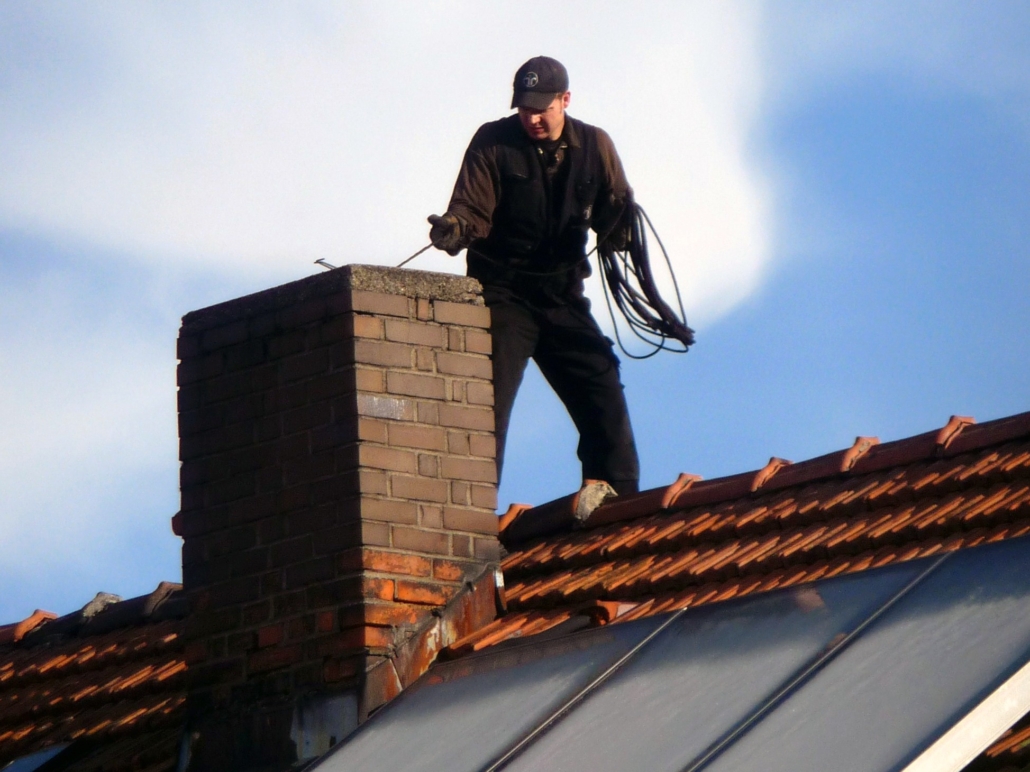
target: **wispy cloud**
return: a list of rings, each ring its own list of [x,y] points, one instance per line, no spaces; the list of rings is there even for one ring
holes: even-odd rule
[[[691,307],[711,318],[752,290],[767,255],[762,184],[744,152],[760,89],[757,12],[752,6],[667,3],[632,13],[620,4],[523,4],[501,7],[453,2],[416,4],[123,4],[46,6],[9,3],[2,47],[8,51],[0,98],[14,108],[0,117],[0,223],[115,248],[144,260],[228,267],[277,278],[297,276],[319,255],[335,262],[398,262],[426,241],[425,215],[444,207],[465,144],[478,123],[506,114],[511,74],[523,59],[544,49],[566,61],[573,76],[573,114],[604,125],[616,139],[642,203],[650,210],[677,262]],[[421,260],[422,267],[459,271],[456,261],[435,255]]]

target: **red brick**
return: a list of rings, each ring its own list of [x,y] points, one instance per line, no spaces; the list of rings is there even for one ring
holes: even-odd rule
[[[383,320],[372,316],[356,314],[348,317],[350,321],[351,331],[354,337],[363,338],[379,339],[383,338],[383,333],[384,327]]]
[[[396,601],[439,606],[445,605],[456,594],[456,588],[442,585],[404,580],[396,580]]]
[[[279,326],[285,329],[306,325],[324,318],[327,314],[327,304],[325,298],[316,297],[284,307],[275,314],[275,319]]]
[[[466,382],[462,380],[454,380],[451,384],[451,392],[450,399],[454,402],[463,402],[464,400]]]
[[[284,633],[283,624],[276,624],[260,628],[257,633],[257,644],[259,648],[265,648],[279,644],[283,641]]]
[[[409,300],[406,296],[360,291],[352,291],[350,304],[354,311],[391,316],[410,317]]]
[[[397,549],[409,550],[415,552],[445,555],[449,554],[449,534],[400,526],[393,526],[393,546]]]
[[[360,517],[364,519],[396,523],[414,524],[417,520],[417,505],[410,501],[400,501],[362,497],[360,504]]]
[[[227,372],[234,372],[248,369],[266,362],[268,358],[264,340],[249,340],[225,350],[225,368]]]
[[[474,510],[450,507],[444,507],[444,524],[447,529],[462,531],[468,531],[493,535],[498,533],[498,518],[493,512],[482,512]]]
[[[310,652],[314,648],[314,657],[327,657],[351,655],[364,649],[361,637],[355,634],[355,630],[359,625],[342,626],[339,632],[328,636],[324,636],[315,642],[313,647],[309,641],[307,648]]]
[[[435,368],[434,350],[426,348],[418,348],[416,351],[416,368],[421,371],[428,372],[432,372]]]
[[[327,633],[335,631],[336,619],[335,611],[322,611],[315,615],[315,623],[316,631],[320,633]]]
[[[391,478],[391,495],[396,498],[443,503],[448,500],[447,481],[438,479],[429,479],[421,477],[408,477],[394,474]]]
[[[212,610],[230,606],[235,607],[258,600],[261,594],[259,577],[243,577],[218,584],[211,588],[210,595],[210,606]]]
[[[475,382],[468,384],[466,391],[469,404],[492,406],[494,405],[494,393],[492,384]]]
[[[442,347],[445,342],[445,328],[440,326],[416,323],[395,319],[386,319],[385,324],[386,339],[392,341],[434,347]]]
[[[222,684],[229,685],[237,683],[244,678],[245,668],[245,659],[240,657],[227,661],[213,662],[193,667],[190,671],[190,681],[196,687],[217,687]]]
[[[469,437],[469,452],[474,456],[479,456],[483,458],[493,458],[497,456],[497,442],[492,434],[474,434]]]
[[[446,431],[438,427],[397,424],[390,424],[389,429],[389,444],[394,447],[413,448],[433,450],[446,450]]]
[[[425,424],[438,425],[441,423],[440,418],[440,406],[438,402],[424,401],[417,402],[417,409],[418,421]]]
[[[245,321],[237,321],[226,325],[210,329],[201,334],[200,341],[201,348],[205,351],[210,351],[246,341],[248,334]]]
[[[423,557],[404,553],[373,550],[363,550],[361,559],[363,568],[371,572],[398,574],[409,576],[421,576],[426,577],[431,574],[432,567],[430,559]]]
[[[307,397],[313,402],[329,399],[342,395],[351,394],[356,390],[355,377],[355,370],[349,369],[325,374],[321,377],[305,383],[307,390]]]
[[[464,351],[464,340],[463,329],[456,327],[447,328],[448,333],[447,348],[452,351],[460,352]]]
[[[418,471],[421,476],[431,478],[437,478],[439,469],[439,460],[437,456],[429,454],[422,453],[418,455]]]
[[[303,458],[294,459],[283,465],[281,476],[281,484],[288,486],[298,485],[332,476],[336,469],[335,456],[333,450]],[[274,469],[269,471],[278,474]]]
[[[490,322],[490,310],[484,306],[480,306],[442,301],[434,301],[434,320],[442,324],[453,324],[470,327],[489,328]]]
[[[439,377],[409,373],[390,371],[386,374],[387,389],[388,393],[434,399],[443,399],[445,395],[445,381]]]
[[[460,505],[468,505],[470,500],[470,487],[468,483],[461,481],[452,481],[450,487],[450,499],[452,503]]]
[[[305,587],[332,579],[335,575],[334,561],[328,556],[321,556],[299,564],[289,565],[284,568],[284,588],[289,589],[296,589]]]
[[[443,507],[422,504],[419,506],[420,512],[419,525],[428,528],[443,529]]]
[[[492,431],[494,427],[494,414],[492,410],[467,407],[443,403],[439,405],[439,423],[444,426],[484,431]]]
[[[482,460],[469,458],[451,457],[444,457],[440,460],[442,465],[441,472],[442,477],[453,480],[462,480],[466,481],[496,483],[496,463],[492,460]]]
[[[200,354],[199,335],[193,335],[181,334],[177,340],[177,358],[181,360],[197,356]]]
[[[361,418],[358,422],[358,439],[377,443],[386,444],[388,440],[388,435],[387,424],[378,420],[367,418]]]
[[[487,358],[464,354],[439,351],[436,355],[437,370],[442,373],[452,375],[481,378],[488,380],[492,378],[492,368],[491,361]]]
[[[455,557],[472,557],[473,551],[472,537],[460,534],[456,534],[452,535],[453,553]]]
[[[448,452],[457,455],[468,455],[470,451],[469,435],[464,432],[448,431],[447,435],[448,441]]]
[[[388,489],[388,475],[385,471],[361,469],[358,471],[359,491],[364,494],[387,495]]]
[[[273,600],[273,619],[280,620],[293,616],[306,610],[306,601],[307,593],[304,591],[297,591],[281,595],[277,595]]]
[[[277,567],[295,563],[311,558],[313,554],[313,537],[311,533],[305,533],[292,539],[271,545],[269,549],[269,566]]]
[[[471,501],[473,506],[493,510],[497,510],[497,490],[495,486],[487,486],[473,485],[471,488]]]
[[[328,683],[332,683],[349,680],[356,677],[358,673],[362,671],[364,666],[364,656],[343,658],[337,657],[331,657],[326,660],[323,666],[323,679]]]
[[[269,601],[264,600],[256,603],[245,606],[242,612],[242,624],[246,627],[254,626],[262,623],[268,620],[271,612],[271,605]]]
[[[355,608],[352,613],[357,619],[354,624],[360,624],[365,623],[384,626],[395,627],[418,624],[428,615],[428,611],[424,606],[395,603],[369,603],[360,608]]]
[[[304,378],[327,372],[329,368],[329,360],[328,351],[324,349],[319,349],[314,351],[289,357],[280,363],[280,372],[283,379],[287,383]]]
[[[354,361],[358,363],[376,365],[386,367],[398,367],[409,368],[413,366],[412,348],[406,345],[386,342],[363,340],[356,340],[354,344]]]
[[[459,582],[466,576],[470,575],[478,568],[478,564],[461,562],[441,559],[434,559],[432,574],[434,578],[450,582]]]
[[[394,600],[394,580],[390,579],[364,576],[360,579],[361,593],[364,598],[376,598],[382,600]]]
[[[415,473],[417,468],[415,453],[408,451],[362,444],[359,448],[358,453],[359,462],[361,466],[400,472]]]
[[[484,560],[497,561],[500,559],[499,548],[499,544],[496,538],[475,538],[474,553],[476,558]]]
[[[268,355],[270,359],[276,359],[301,353],[305,350],[306,342],[306,336],[304,332],[298,331],[276,336],[269,339],[267,343]]]
[[[360,525],[360,533],[361,543],[365,545],[387,547],[391,545],[391,528],[386,522],[371,522],[363,521]]]
[[[286,647],[265,649],[251,654],[248,660],[248,668],[251,673],[264,672],[289,666],[300,661],[302,653],[302,647],[296,644]]]
[[[383,392],[385,388],[384,372],[382,370],[357,367],[354,371],[355,386],[359,391],[378,392]]]
[[[343,649],[366,648],[388,648],[394,645],[394,633],[392,628],[366,625],[360,627],[356,627],[343,630],[339,634],[340,645]]]
[[[306,615],[292,619],[287,622],[287,640],[291,641],[304,640],[310,638],[315,632],[315,616],[311,613]]]
[[[256,648],[255,641],[256,637],[252,630],[228,635],[225,639],[225,651],[227,655],[232,656],[243,655]]]
[[[465,333],[465,350],[471,353],[476,353],[488,355],[492,354],[492,340],[489,333],[476,330],[467,330]]]
[[[199,640],[187,643],[183,653],[183,657],[187,665],[195,665],[205,661],[209,658],[208,649],[206,641]]]
[[[416,315],[419,320],[427,321],[432,319],[432,308],[431,301],[426,298],[418,298],[416,302]]]
[[[201,358],[192,358],[182,361],[177,368],[177,385],[182,386],[216,377],[223,372],[223,358],[219,353]]]
[[[330,405],[324,401],[316,404],[285,412],[282,417],[283,434],[287,435],[303,431],[318,426],[328,424],[332,418]]]
[[[179,411],[179,437],[189,436],[214,429],[227,422],[225,404],[223,403],[188,411]]]

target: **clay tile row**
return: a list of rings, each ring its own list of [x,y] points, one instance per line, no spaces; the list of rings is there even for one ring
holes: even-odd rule
[[[0,645],[16,643],[22,640],[24,636],[45,622],[56,619],[57,615],[51,612],[37,609],[27,618],[19,622],[0,626]]]
[[[858,437],[851,447],[798,463],[773,457],[764,468],[740,474],[708,480],[682,473],[674,483],[632,495],[616,498],[587,484],[578,492],[539,506],[513,505],[500,520],[501,541],[509,546],[522,545],[534,539],[582,528],[595,528],[671,510],[708,505],[744,498],[759,493],[769,493],[829,479],[874,473],[919,462],[950,457],[1030,435],[1030,412],[981,424],[970,417],[954,416],[941,428],[908,438],[881,444],[876,437]]]

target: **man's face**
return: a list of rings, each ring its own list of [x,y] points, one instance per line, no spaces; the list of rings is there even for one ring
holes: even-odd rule
[[[527,107],[519,107],[518,112],[521,123],[528,136],[534,140],[557,140],[561,135],[564,126],[565,110],[570,101],[570,91],[557,96],[546,109],[540,110]]]

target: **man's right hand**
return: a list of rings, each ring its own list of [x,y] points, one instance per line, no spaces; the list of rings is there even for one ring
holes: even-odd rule
[[[447,252],[451,255],[457,255],[460,250],[461,231],[458,219],[450,213],[442,215],[429,215],[428,222],[432,225],[429,236],[434,247]]]

